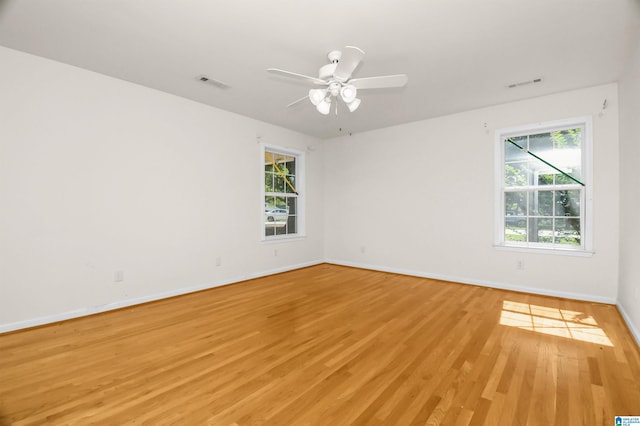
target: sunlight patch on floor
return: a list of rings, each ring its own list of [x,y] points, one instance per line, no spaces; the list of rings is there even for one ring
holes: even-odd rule
[[[613,345],[603,330],[599,327],[593,317],[580,312],[504,300],[500,321],[501,325],[509,326],[550,335],[609,346]]]

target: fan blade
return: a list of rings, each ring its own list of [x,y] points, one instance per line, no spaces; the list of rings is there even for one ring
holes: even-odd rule
[[[327,85],[328,83],[321,79],[296,73],[279,69],[273,68],[268,68],[267,71],[271,73],[283,76],[297,78],[295,79],[300,79],[308,81],[317,84]]]
[[[305,96],[291,103],[286,106],[288,108],[293,106],[303,101],[308,99],[308,96]]]
[[[404,73],[399,75],[395,75],[372,77],[353,79],[348,82],[348,84],[352,85],[358,89],[375,89],[382,88],[401,87],[406,85],[408,81],[408,77]]]
[[[365,52],[358,48],[353,46],[346,46],[343,50],[334,73],[334,78],[340,82],[344,82],[348,80],[361,61],[365,54]]]

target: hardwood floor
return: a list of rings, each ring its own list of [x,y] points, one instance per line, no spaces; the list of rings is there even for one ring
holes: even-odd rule
[[[98,315],[12,333],[0,335],[0,424],[179,424],[244,425],[248,424],[487,425],[614,425],[614,415],[640,415],[640,352],[614,306],[552,298],[324,264],[286,273]]]

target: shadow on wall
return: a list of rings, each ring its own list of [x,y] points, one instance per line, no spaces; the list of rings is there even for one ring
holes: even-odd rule
[[[4,14],[9,10],[10,6],[10,0],[0,0],[0,22],[2,19]],[[1,416],[0,419],[1,420],[2,420]]]

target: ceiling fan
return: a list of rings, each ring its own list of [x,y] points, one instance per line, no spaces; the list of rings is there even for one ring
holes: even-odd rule
[[[320,113],[327,115],[331,111],[332,102],[336,104],[335,110],[337,114],[337,99],[341,99],[352,113],[359,107],[361,101],[357,96],[357,90],[401,87],[407,84],[409,78],[404,74],[358,78],[352,78],[352,74],[364,57],[365,53],[357,47],[347,46],[341,51],[332,51],[327,54],[330,63],[321,67],[318,78],[274,68],[268,68],[267,72],[306,81],[322,87],[309,90],[308,95],[291,103],[286,107],[290,107],[308,98]]]

